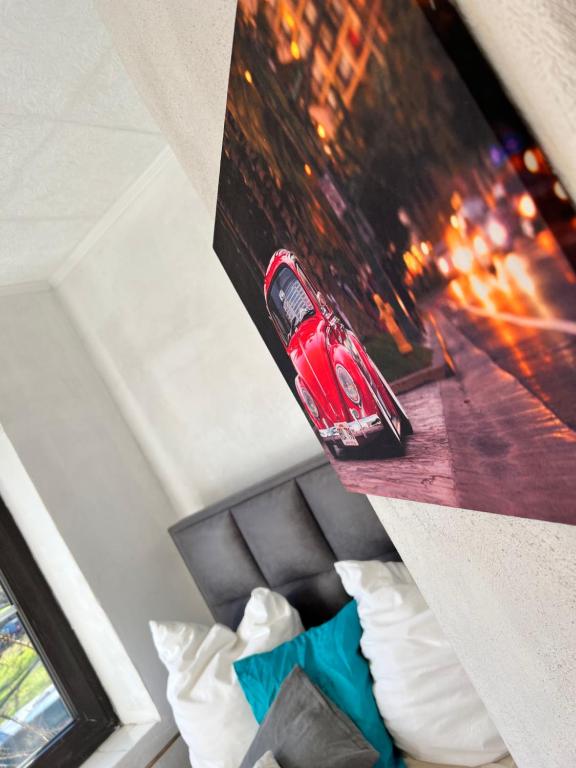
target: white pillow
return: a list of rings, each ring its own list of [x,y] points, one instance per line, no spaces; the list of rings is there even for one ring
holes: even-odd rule
[[[507,750],[476,691],[405,565],[401,563],[359,562],[338,562],[335,567],[348,594],[356,599],[363,632],[361,643],[362,652],[369,662],[374,682],[374,694],[380,712],[397,746],[413,757],[427,762],[461,766],[479,766],[496,761],[507,754]]]
[[[237,632],[218,624],[208,627],[196,624],[149,622],[153,638],[159,657],[168,670],[167,696],[172,708],[176,723],[189,749],[191,763],[196,768],[238,768],[257,732],[258,725],[239,685],[232,663],[239,658],[270,650],[300,633],[303,629],[298,613],[292,608],[284,597],[265,588],[256,588],[252,594]]]
[[[254,768],[280,768],[279,764],[276,761],[272,752],[268,751],[261,757],[253,767]]]

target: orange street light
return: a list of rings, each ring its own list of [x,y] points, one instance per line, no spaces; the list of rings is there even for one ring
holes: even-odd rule
[[[300,59],[301,54],[299,45],[296,41],[292,41],[290,45],[290,50],[292,57],[296,60]]]
[[[448,261],[445,257],[440,257],[437,262],[438,267],[440,271],[443,275],[447,277],[450,273],[450,265]]]
[[[306,175],[310,177],[312,174],[312,170],[311,166],[307,163],[305,164],[304,165],[304,170],[306,174]]]
[[[568,195],[567,193],[559,181],[555,181],[553,189],[555,194],[560,200],[564,201],[568,201]]]
[[[534,282],[528,273],[527,267],[521,256],[510,252],[505,259],[505,267],[509,276],[515,281],[519,288],[529,295],[535,296],[535,286]]]
[[[459,301],[463,304],[466,302],[464,290],[458,281],[454,279],[449,284],[450,289]]]
[[[489,256],[489,247],[482,235],[478,234],[473,238],[473,247],[476,254],[481,258]]]
[[[529,149],[525,152],[523,157],[525,166],[530,173],[537,173],[540,169],[540,165],[538,157],[534,150]]]
[[[321,124],[318,124],[317,128],[317,132],[319,136],[321,139],[325,139],[327,135],[325,127]]]
[[[523,218],[531,219],[535,218],[537,214],[536,206],[532,197],[528,193],[524,193],[520,198],[518,205],[518,211]]]
[[[467,274],[472,272],[474,265],[474,257],[472,251],[468,248],[462,246],[455,249],[452,258],[454,266],[461,272]]]
[[[249,69],[245,70],[244,75],[245,80],[251,85],[253,84],[253,78],[251,73]]]
[[[458,210],[461,206],[462,202],[462,198],[460,194],[458,192],[454,192],[451,197],[451,205],[454,210]]]

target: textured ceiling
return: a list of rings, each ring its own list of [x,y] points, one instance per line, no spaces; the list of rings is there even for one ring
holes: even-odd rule
[[[0,285],[46,280],[63,262],[79,242],[128,186],[145,170],[165,146],[165,139],[142,103],[112,47],[108,33],[96,13],[91,0],[0,0]]]

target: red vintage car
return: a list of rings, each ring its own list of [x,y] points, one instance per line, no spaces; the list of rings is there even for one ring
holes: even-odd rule
[[[403,436],[413,433],[410,421],[391,389],[357,337],[342,321],[321,292],[316,289],[304,273],[294,254],[286,250],[278,250],[273,255],[265,275],[264,290],[268,313],[296,371],[295,385],[308,417],[335,458],[347,458],[358,454],[361,448],[371,442],[377,443],[379,456],[401,455],[404,451]]]

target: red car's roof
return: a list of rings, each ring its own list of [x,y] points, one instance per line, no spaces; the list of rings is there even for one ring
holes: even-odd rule
[[[264,283],[264,291],[266,296],[274,276],[280,267],[284,265],[290,267],[294,272],[294,267],[296,262],[294,254],[286,249],[279,249],[273,254],[266,271]]]

